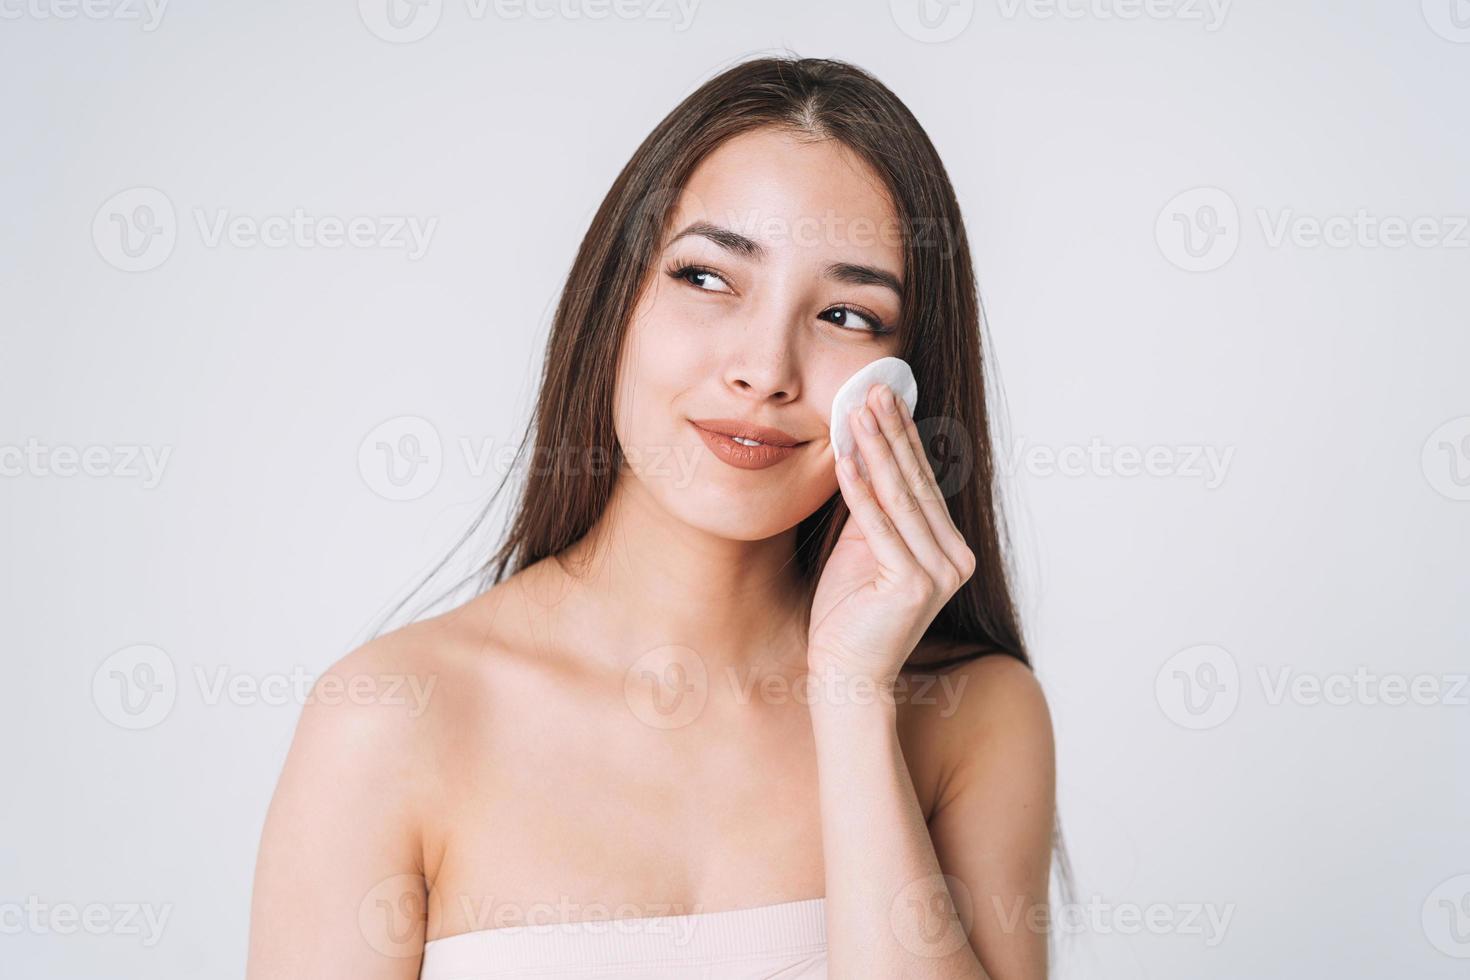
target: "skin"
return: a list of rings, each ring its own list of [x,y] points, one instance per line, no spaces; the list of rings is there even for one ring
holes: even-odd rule
[[[866,332],[875,322],[898,323],[900,297],[881,285],[835,283],[823,270],[845,262],[903,275],[900,249],[890,199],[873,173],[844,147],[763,129],[726,142],[691,175],[668,238],[700,220],[740,231],[762,246],[760,257],[734,252],[697,233],[670,242],[650,269],[620,360],[613,423],[627,455],[651,461],[623,472],[601,522],[557,562],[541,561],[455,610],[376,639],[337,661],[318,683],[358,684],[383,696],[310,700],[304,709],[267,817],[256,873],[247,978],[416,978],[424,941],[505,925],[714,912],[826,896],[830,976],[1044,978],[1046,937],[1027,913],[1045,908],[1054,802],[1053,742],[1046,702],[1032,673],[1008,656],[988,656],[945,672],[943,687],[899,680],[896,667],[973,566],[938,497],[907,414],[885,412],[881,385],[868,395],[880,432],[857,431],[874,482],[839,477],[827,435],[832,394],[859,366],[897,351],[897,338]],[[792,457],[763,471],[737,470],[711,456],[688,419],[749,418],[809,441]],[[796,524],[840,488],[854,513],[810,609],[801,608],[791,562]],[[825,678],[847,696],[807,696],[802,679]],[[662,681],[694,685],[694,700],[672,700]],[[666,271],[687,262],[713,271],[677,280]],[[920,644],[919,661],[954,653]]]

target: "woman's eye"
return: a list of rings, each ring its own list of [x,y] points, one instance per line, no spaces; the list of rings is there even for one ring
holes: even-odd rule
[[[708,283],[712,281],[720,284],[728,288],[728,284],[716,273],[711,270],[696,266],[683,266],[669,272],[673,278],[684,281],[700,289],[717,292],[722,290],[708,288]]]
[[[844,306],[836,306],[818,315],[823,318],[832,317],[828,321],[847,330],[880,336],[894,332],[876,316],[855,308]],[[713,292],[732,292],[728,282],[718,273],[708,268],[695,265],[676,265],[666,271],[672,279],[684,282],[702,291]]]
[[[876,318],[860,311],[847,307],[835,307],[820,315],[825,316],[832,315],[835,319],[828,321],[848,329],[852,329],[881,335],[890,332],[886,326]],[[861,326],[854,327],[850,325],[855,319]]]

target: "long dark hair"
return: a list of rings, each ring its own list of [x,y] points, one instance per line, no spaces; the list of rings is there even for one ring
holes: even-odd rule
[[[890,193],[903,236],[904,289],[900,355],[912,366],[921,393],[917,421],[954,522],[977,558],[976,572],[937,615],[924,638],[949,656],[903,666],[905,670],[939,671],[996,652],[1030,665],[1011,591],[986,400],[987,369],[982,354],[982,313],[961,212],[941,159],[919,123],[898,97],[868,72],[838,60],[764,56],[735,64],[702,84],[661,120],[621,170],[583,237],[554,315],[535,410],[515,459],[519,465],[528,444],[534,449],[512,518],[499,549],[450,591],[473,581],[480,592],[544,558],[556,556],[587,534],[609,502],[622,458],[613,427],[614,384],[625,332],[647,276],[653,270],[674,205],[697,164],[725,141],[760,127],[775,127],[804,140],[837,140],[858,154],[879,175]],[[798,526],[795,559],[812,591],[841,531],[848,512],[839,492]],[[391,619],[481,528],[510,475],[448,556],[385,619]],[[591,447],[605,452],[607,465],[555,465]],[[1058,872],[1066,888],[1071,872],[1057,832]]]

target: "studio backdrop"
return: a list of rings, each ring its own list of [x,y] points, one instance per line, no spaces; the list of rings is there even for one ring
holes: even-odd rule
[[[835,2],[378,0],[332,3],[0,0],[0,201],[0,601],[3,611],[0,975],[17,978],[243,976],[253,868],[266,808],[311,682],[364,640],[464,533],[514,467],[560,287],[597,204],[642,137],[698,84],[739,60],[769,52],[844,59],[873,73],[909,105],[943,156],[966,219],[997,390],[995,436],[1023,629],[1056,726],[1059,811],[1076,879],[1070,902],[1054,894],[1058,978],[1447,978],[1470,970],[1470,131],[1470,9],[1460,0],[1389,3],[1073,0]],[[468,551],[486,558],[506,513],[495,506]]]

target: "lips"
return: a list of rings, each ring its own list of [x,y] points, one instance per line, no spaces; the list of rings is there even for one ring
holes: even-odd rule
[[[803,443],[781,430],[728,419],[691,421],[692,426],[714,455],[725,463],[740,469],[753,470],[762,469],[776,464],[795,454]],[[736,439],[755,440],[760,445],[749,445]]]
[[[706,431],[720,434],[732,438],[736,437],[759,442],[767,446],[780,447],[793,447],[799,445],[801,441],[781,430],[734,419],[702,419],[692,421],[694,425]]]

